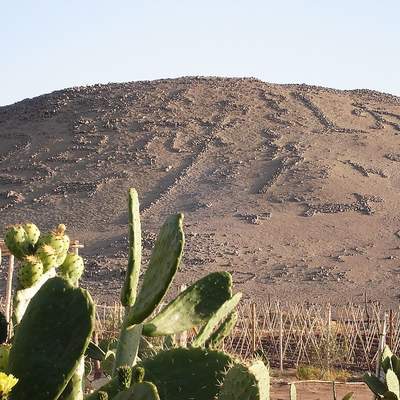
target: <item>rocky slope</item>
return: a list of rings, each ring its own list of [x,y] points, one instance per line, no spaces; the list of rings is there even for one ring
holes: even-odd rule
[[[397,304],[400,257],[400,98],[367,90],[341,91],[312,86],[268,84],[254,79],[183,78],[179,79],[70,88],[0,108],[0,238],[7,224],[30,220],[47,229],[62,221],[66,223],[72,237],[84,241],[87,264],[85,284],[106,300],[117,298],[127,254],[126,191],[133,185],[140,192],[144,234],[144,248],[147,256],[160,225],[168,213],[184,212],[187,245],[178,283],[189,281],[210,271],[227,270],[232,272],[238,289],[257,300],[278,296],[283,299],[325,302],[362,301],[365,290],[369,298]]]

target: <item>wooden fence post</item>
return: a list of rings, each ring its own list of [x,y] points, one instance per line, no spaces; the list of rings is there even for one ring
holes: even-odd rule
[[[279,306],[279,348],[280,368],[280,372],[283,373],[283,319],[282,310]]]
[[[380,360],[381,362],[381,355],[384,349],[386,343],[387,323],[387,313],[385,312],[384,314],[382,327],[382,331],[380,335],[378,353],[377,351],[376,368],[376,375],[379,379],[380,376],[381,368]]]
[[[331,306],[332,305],[328,304],[328,308],[327,327],[327,349],[326,356],[327,358],[326,360],[327,366],[328,371],[330,367],[330,357],[331,337],[331,331],[332,313]]]
[[[252,347],[251,345],[252,350],[252,354],[254,354],[256,350],[256,337],[257,321],[256,310],[256,306],[255,302],[252,302],[251,305],[251,319],[252,323],[251,325],[252,329],[251,331],[251,335],[252,343],[251,341]]]

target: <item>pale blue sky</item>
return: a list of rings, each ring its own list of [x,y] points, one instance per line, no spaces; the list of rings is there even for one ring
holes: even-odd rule
[[[204,0],[200,1],[182,0],[14,0],[0,0],[0,105],[6,105],[22,99],[73,86],[100,83],[142,80],[195,75],[212,76],[253,76],[268,82],[283,83],[305,83],[345,89],[356,88],[369,88],[400,95],[400,0],[277,0],[273,1],[251,0]]]

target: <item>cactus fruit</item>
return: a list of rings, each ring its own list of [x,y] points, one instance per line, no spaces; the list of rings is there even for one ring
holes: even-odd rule
[[[228,300],[216,311],[202,328],[199,333],[194,340],[192,344],[194,346],[203,346],[207,339],[209,339],[218,323],[224,319],[232,312],[239,302],[241,298],[242,294],[237,292],[232,298]]]
[[[0,346],[0,372],[4,372],[7,370],[9,355],[10,350],[11,346],[7,344],[3,344],[1,345]]]
[[[140,291],[135,303],[132,307],[129,313],[128,320],[129,325],[138,324],[144,321],[147,317],[151,315],[164,296],[170,285],[177,271],[182,255],[184,243],[183,222],[183,213],[177,215],[173,215],[167,218],[160,231],[150,258],[149,264],[143,279],[143,283]]]
[[[28,241],[27,234],[25,230],[22,225],[13,225],[7,229],[4,239],[5,243],[7,247],[14,256],[18,259],[22,259],[29,254]]]
[[[82,257],[76,254],[72,253],[68,253],[62,265],[58,269],[58,274],[62,277],[71,281],[76,286],[84,270],[84,262]]]
[[[218,383],[223,379],[226,369],[233,362],[230,356],[222,352],[212,351],[200,348],[177,348],[159,352],[153,357],[142,361],[138,365],[144,368],[146,380],[154,383],[158,390],[159,395],[162,400],[180,400],[185,399],[208,400],[213,399],[218,391]]]
[[[39,247],[45,244],[51,246],[54,250],[56,254],[57,258],[57,265],[61,265],[64,261],[67,255],[70,243],[70,239],[65,233],[66,228],[64,224],[59,224],[56,230],[52,232],[42,235],[40,237],[37,244]]]
[[[39,279],[43,273],[43,265],[39,258],[32,256],[26,256],[22,261],[17,274],[19,283],[22,288],[27,288],[33,286]]]
[[[50,269],[54,267],[57,267],[57,257],[55,251],[51,246],[44,244],[44,245],[40,246],[35,253],[35,256],[38,257],[41,261],[43,265],[43,272],[45,273]]]
[[[141,264],[141,229],[139,209],[139,203],[137,191],[131,187],[128,194],[129,228],[129,243],[128,264],[124,284],[121,293],[121,304],[126,307],[130,307],[135,303]]]
[[[34,251],[35,247],[36,244],[40,236],[40,231],[36,225],[32,223],[27,223],[23,225],[22,226],[26,233],[26,241],[31,251]]]
[[[20,400],[26,400],[30,399],[41,400],[57,399],[61,394],[71,378],[88,346],[93,330],[95,322],[95,314],[93,301],[87,291],[82,289],[73,287],[68,281],[61,278],[55,277],[47,281],[31,300],[15,334],[9,358],[8,371],[20,379],[13,390],[13,398]]]
[[[250,367],[240,364],[234,365],[228,372],[225,378],[219,395],[217,400],[240,400],[244,399],[249,400],[269,400],[270,383],[269,370],[261,360],[254,362]]]
[[[8,323],[6,318],[4,314],[0,312],[0,344],[4,343],[7,339],[8,333]]]
[[[207,322],[227,300],[231,298],[232,290],[232,276],[227,272],[215,272],[206,276],[199,280],[182,292],[157,315],[143,326],[143,334],[147,336],[161,336],[173,334],[190,329],[194,326],[200,325]]]

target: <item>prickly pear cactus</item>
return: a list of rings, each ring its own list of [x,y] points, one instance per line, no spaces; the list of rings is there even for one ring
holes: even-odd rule
[[[182,255],[184,243],[183,222],[183,214],[179,214],[168,217],[161,229],[150,258],[149,264],[143,279],[143,283],[140,291],[135,303],[132,307],[129,313],[128,320],[130,325],[142,323],[153,312],[164,296],[170,285],[177,271]]]
[[[269,370],[262,361],[256,361],[250,367],[240,364],[234,365],[228,372],[224,380],[218,399],[219,400],[269,400],[270,383]]]
[[[122,391],[129,389],[132,379],[132,368],[126,366],[122,366],[117,369],[114,377],[110,380],[104,385],[97,390],[85,397],[85,400],[94,400],[98,399],[98,394],[101,392],[107,393],[107,394],[110,399],[114,399],[117,394]]]
[[[9,355],[11,347],[11,345],[7,344],[3,344],[1,345],[0,346],[0,372],[4,372],[7,370]]]
[[[84,270],[84,262],[82,257],[76,254],[72,253],[68,253],[62,265],[58,269],[58,275],[66,279],[70,280],[72,284],[77,285],[80,278]]]
[[[8,333],[8,323],[6,318],[4,314],[0,312],[0,344],[4,343],[7,339]]]
[[[39,258],[34,256],[26,256],[22,261],[17,273],[18,280],[20,287],[24,289],[33,286],[39,279],[43,273],[43,265]]]
[[[55,231],[41,235],[38,240],[37,245],[39,247],[43,245],[47,245],[51,246],[54,250],[56,254],[57,258],[57,265],[61,265],[64,261],[67,255],[70,243],[70,239],[65,233],[66,228],[64,224],[60,224]]]
[[[210,348],[218,349],[222,346],[225,338],[230,335],[237,322],[238,314],[235,310],[231,313],[227,317],[221,324],[213,334],[207,339],[205,343],[205,347]]]
[[[131,188],[128,194],[128,202],[129,224],[128,228],[129,232],[129,241],[128,264],[124,284],[121,293],[121,304],[125,307],[130,307],[135,303],[140,272],[142,251],[141,246],[141,229],[138,194],[135,189]]]
[[[216,311],[202,328],[199,333],[194,340],[192,344],[194,346],[200,346],[204,345],[206,341],[210,338],[214,331],[217,325],[229,315],[235,308],[239,302],[241,298],[242,294],[237,292],[232,298],[228,300]]]
[[[190,329],[194,326],[201,325],[207,322],[227,300],[231,299],[232,291],[232,276],[227,272],[216,272],[208,275],[197,281],[183,292],[179,294],[177,298],[170,303],[156,316],[144,324],[143,330],[143,334],[147,336],[161,336],[170,335]]]
[[[153,383],[149,382],[142,382],[136,384],[129,389],[123,392],[121,392],[112,399],[114,400],[161,400],[158,394],[157,387]]]
[[[27,234],[25,230],[22,225],[13,225],[7,229],[4,239],[5,243],[7,247],[14,256],[18,259],[22,260],[25,256],[30,254],[29,250],[29,246]]]
[[[207,400],[213,399],[217,393],[219,383],[223,378],[226,370],[233,361],[231,357],[225,353],[198,348],[178,348],[160,352],[153,357],[142,361],[138,365],[145,369],[145,379],[154,383],[157,388],[161,400],[180,400],[184,399]]]
[[[52,268],[57,267],[57,256],[55,250],[50,246],[45,244],[41,246],[40,246],[35,253],[35,256],[39,258],[41,261],[43,265],[43,272],[45,273]]]
[[[74,287],[67,281],[58,277],[47,280],[30,302],[15,334],[9,357],[8,371],[19,378],[19,380],[13,391],[13,398],[20,400],[50,400],[57,399],[63,391],[77,367],[89,343],[95,323],[95,316],[94,305],[90,295],[86,290]]]

